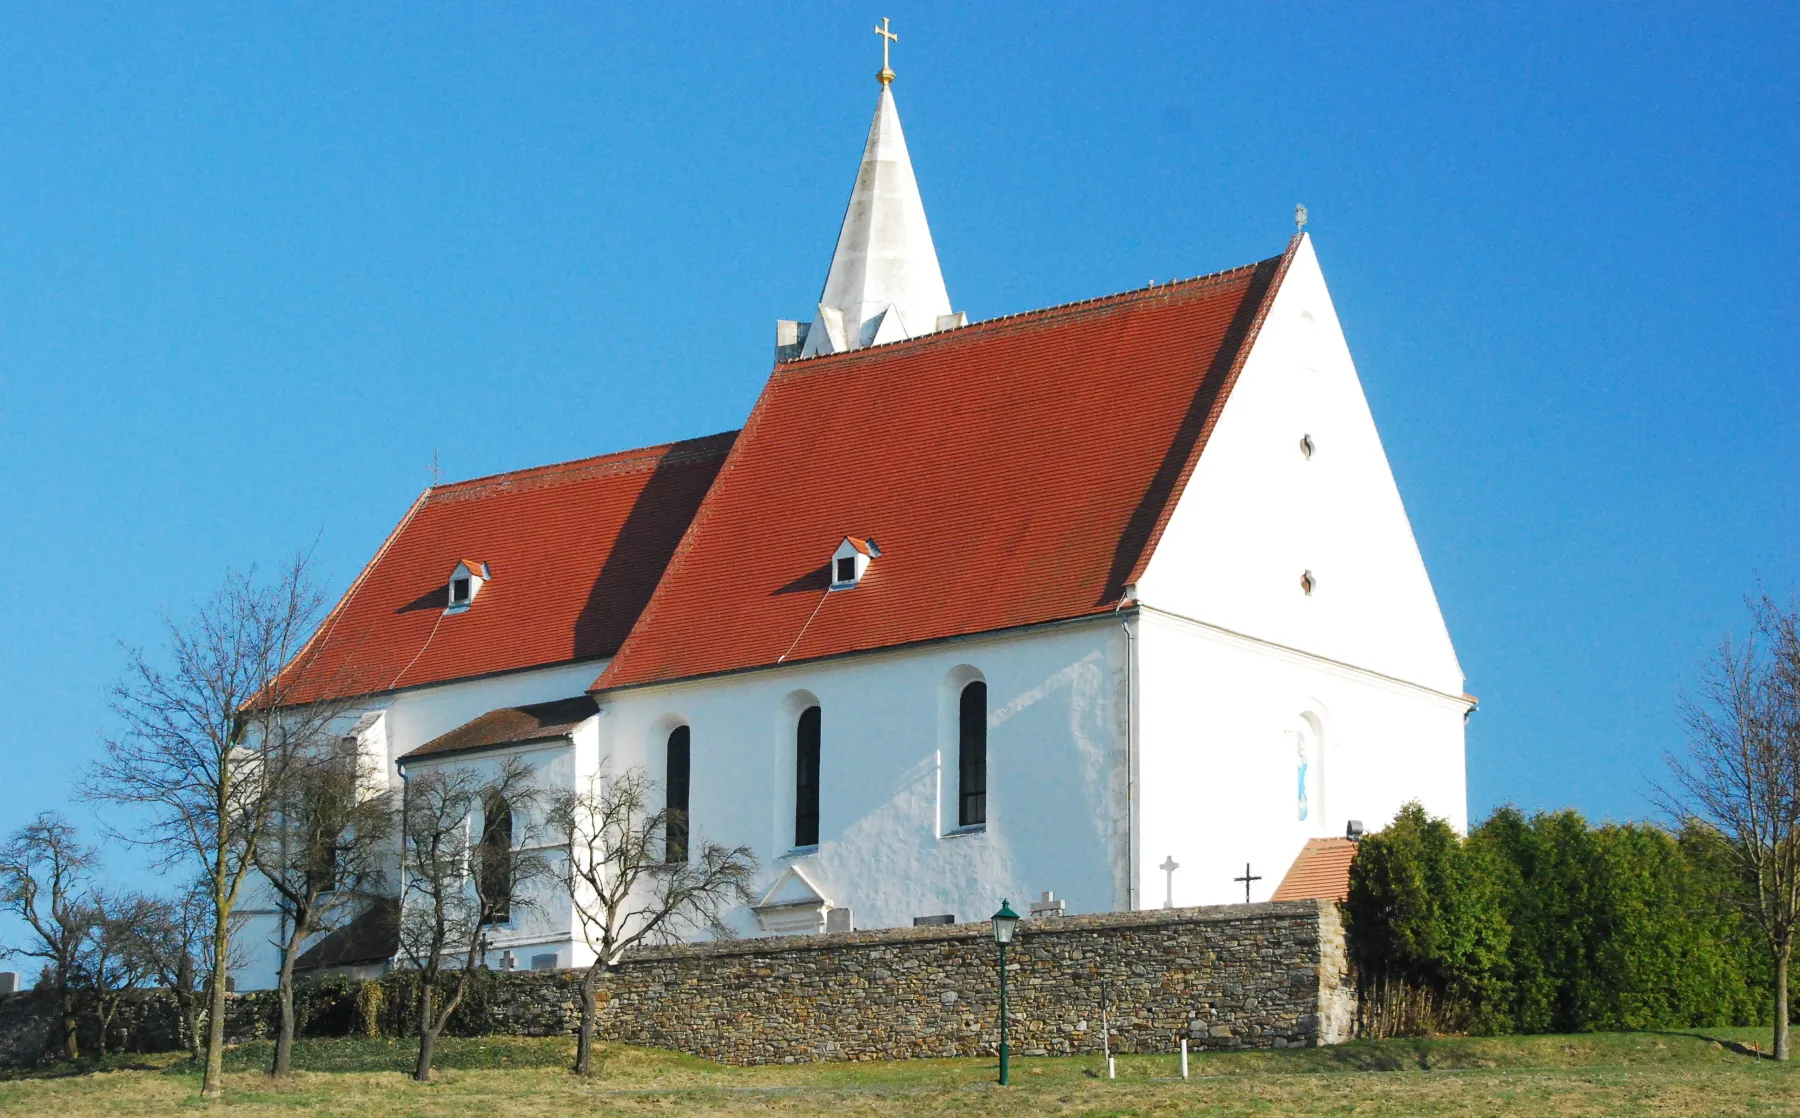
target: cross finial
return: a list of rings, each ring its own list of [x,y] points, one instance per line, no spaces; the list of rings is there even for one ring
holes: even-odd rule
[[[1294,219],[1297,231],[1303,231],[1308,221],[1308,212],[1305,204],[1297,204],[1294,213]]]
[[[879,81],[884,85],[891,83],[895,76],[890,66],[889,51],[890,45],[898,42],[898,36],[889,29],[889,17],[883,17],[881,25],[874,28],[874,33],[883,38],[883,65],[877,76]]]
[[[432,486],[435,487],[440,483],[443,472],[439,460],[439,452],[434,448],[432,461],[429,470],[432,480]]]
[[[1261,875],[1252,875],[1250,863],[1246,862],[1244,876],[1233,878],[1234,881],[1242,882],[1245,887],[1246,904],[1250,903],[1251,889],[1251,883],[1263,879]]]

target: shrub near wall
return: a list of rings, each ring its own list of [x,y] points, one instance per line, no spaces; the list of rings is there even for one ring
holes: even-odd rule
[[[1768,967],[1752,930],[1718,901],[1725,872],[1703,838],[1641,824],[1591,826],[1575,811],[1530,816],[1504,807],[1462,839],[1447,823],[1410,804],[1386,830],[1366,837],[1353,867],[1345,915],[1347,943],[1363,1004],[1362,1030],[1374,1034],[1413,1031],[1550,1032],[1761,1023],[1766,1014]]]

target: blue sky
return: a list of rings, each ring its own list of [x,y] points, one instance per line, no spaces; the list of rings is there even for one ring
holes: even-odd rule
[[[1280,252],[1295,202],[1307,203],[1322,263],[1480,712],[1469,726],[1470,808],[1576,806],[1599,818],[1647,815],[1645,780],[1679,741],[1675,702],[1756,583],[1794,591],[1800,538],[1796,267],[1796,8],[1734,5],[854,6],[344,5],[12,6],[0,19],[0,541],[7,605],[0,623],[1,829],[57,807],[97,752],[121,641],[154,641],[159,610],[186,611],[231,567],[271,561],[313,541],[334,589],[344,586],[425,483],[434,451],[450,480],[737,427],[766,376],[777,317],[806,317],[819,289],[876,95],[876,17],[893,17],[897,98],[954,304],[979,319],[1229,267]]]

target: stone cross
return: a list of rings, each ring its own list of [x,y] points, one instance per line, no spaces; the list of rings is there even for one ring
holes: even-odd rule
[[[1250,865],[1247,861],[1244,875],[1233,879],[1235,881],[1240,881],[1244,883],[1245,889],[1246,904],[1250,903],[1251,887],[1251,882],[1262,880],[1261,875],[1252,875]]]
[[[1180,867],[1170,854],[1158,868],[1166,873],[1166,896],[1164,908],[1169,909],[1173,908],[1172,897],[1172,882],[1173,872]]]

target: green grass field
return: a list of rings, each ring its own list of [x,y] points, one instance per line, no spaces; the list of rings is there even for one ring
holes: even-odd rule
[[[278,1085],[261,1073],[269,1046],[249,1043],[228,1053],[228,1098],[210,1106],[198,1101],[198,1073],[180,1057],[124,1057],[101,1069],[60,1067],[0,1077],[0,1113],[34,1116],[176,1114],[202,1109],[244,1114],[394,1115],[457,1118],[590,1114],[973,1115],[1219,1114],[1224,1115],[1720,1115],[1800,1113],[1800,1070],[1757,1058],[1748,1045],[1768,1042],[1765,1030],[1728,1029],[1678,1032],[1354,1043],[1325,1049],[1194,1055],[1186,1083],[1173,1056],[1121,1056],[1116,1080],[1107,1080],[1099,1057],[1019,1059],[1009,1089],[996,1086],[992,1060],[946,1060],[734,1068],[660,1050],[604,1046],[599,1074],[583,1081],[565,1071],[574,1046],[569,1039],[488,1038],[444,1040],[437,1083],[417,1085],[407,1077],[413,1046],[403,1041],[301,1040],[295,1062],[306,1070]]]

